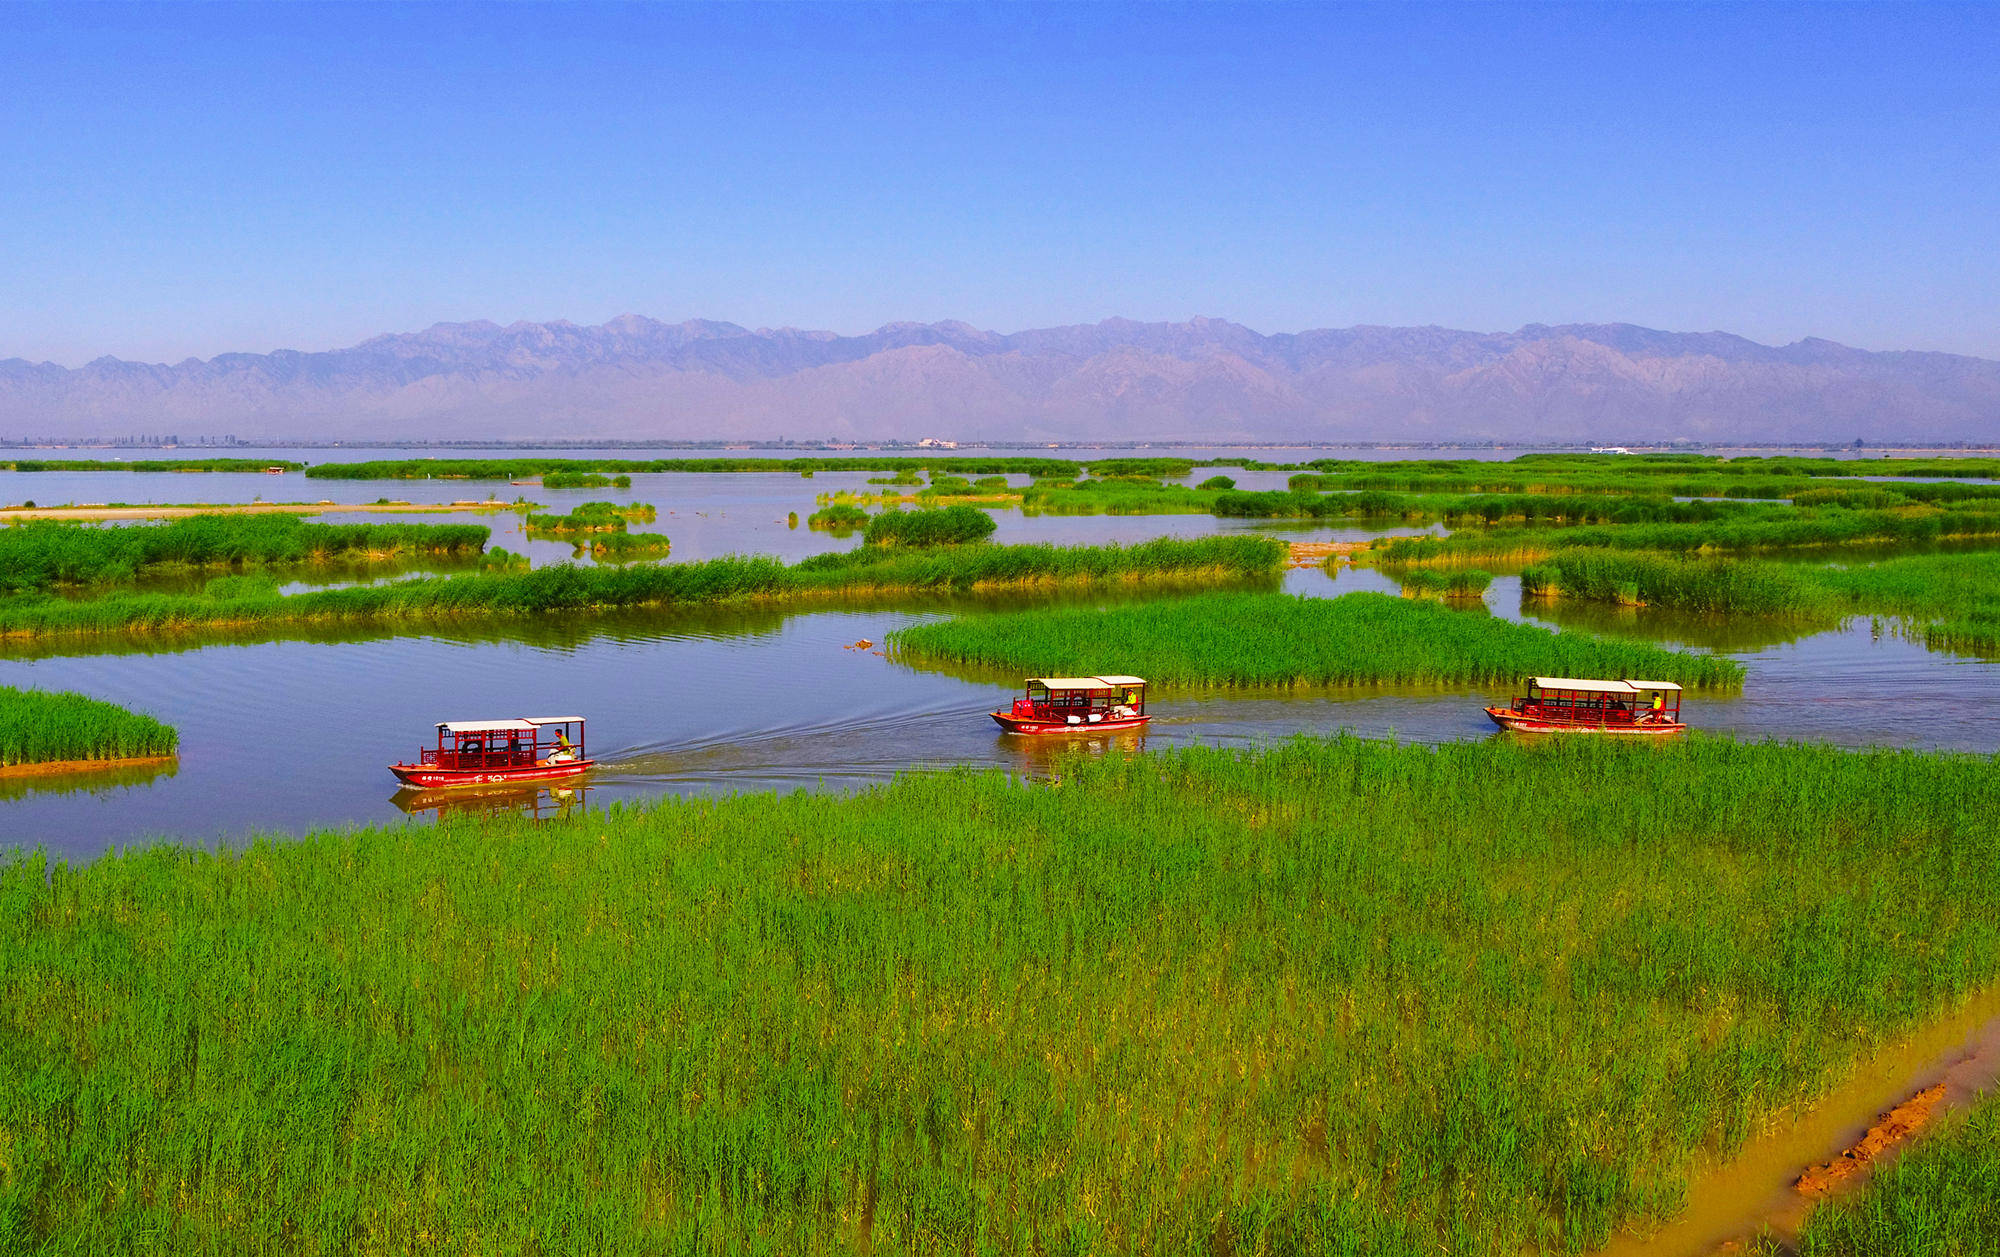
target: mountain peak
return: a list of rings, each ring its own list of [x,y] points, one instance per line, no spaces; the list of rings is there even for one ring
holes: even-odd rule
[[[567,320],[442,322],[333,351],[226,354],[167,367],[100,358],[79,369],[0,362],[0,436],[145,431],[353,440],[421,435],[435,440],[588,438],[749,439],[816,433],[862,440],[937,434],[963,440],[1145,439],[1342,441],[1386,439],[1630,443],[1652,440],[1849,441],[1858,430],[1875,440],[1988,441],[2000,427],[2000,363],[1943,354],[1869,353],[1814,336],[1780,349],[1724,332],[1668,332],[1627,323],[1526,325],[1513,332],[1472,332],[1439,327],[1359,326],[1267,335],[1218,316],[1154,323],[1113,316],[1093,323],[1000,333],[957,320],[888,323],[861,335],[691,319],[672,325],[629,311],[592,327]]]

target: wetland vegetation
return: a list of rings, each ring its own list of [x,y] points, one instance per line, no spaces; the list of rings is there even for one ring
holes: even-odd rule
[[[290,472],[305,469],[305,463],[282,460],[216,457],[181,459],[80,460],[22,459],[0,458],[0,470],[26,472],[202,472],[257,473],[277,468]]]
[[[614,477],[591,472],[548,472],[541,477],[542,486],[547,489],[614,488],[629,489],[632,483],[629,474],[621,474]]]
[[[938,508],[907,511],[893,510],[878,514],[868,520],[863,535],[864,544],[873,547],[960,545],[983,541],[997,529],[990,514],[970,505],[955,505]]]
[[[1505,684],[1538,674],[1664,679],[1702,688],[1732,689],[1742,685],[1743,668],[1733,660],[1506,621],[1427,602],[1362,592],[1331,599],[1230,591],[1105,608],[1077,607],[975,615],[899,628],[888,638],[893,657],[911,662],[1022,675],[1140,674],[1156,684],[1174,688]]]
[[[55,867],[25,855],[0,871],[0,1234],[11,1251],[504,1251],[1505,1254],[1583,1251],[1675,1213],[1692,1173],[1836,1086],[1876,1047],[1953,1007],[2000,971],[2000,781],[1989,758],[1697,740],[1673,747],[1300,741],[1263,749],[1064,759],[1055,789],[992,773],[915,774],[853,796],[805,793],[659,802],[539,824],[505,817],[311,835],[218,852],[161,846]]]
[[[1252,537],[1214,537],[1188,540],[1164,539],[1131,546],[969,545],[865,547],[860,551],[819,555],[790,565],[766,557],[729,557],[691,563],[598,568],[562,564],[525,571],[435,577],[284,595],[267,586],[250,591],[230,587],[216,594],[152,594],[117,592],[83,602],[45,597],[0,600],[0,636],[37,637],[213,628],[245,629],[340,622],[419,623],[486,617],[519,617],[626,607],[695,605],[742,600],[803,600],[898,591],[957,591],[997,587],[1149,583],[1225,583],[1274,578],[1288,553],[1282,542]]]
[[[0,685],[0,768],[71,761],[98,761],[173,755],[178,745],[177,731],[153,718],[75,693],[27,690]]]
[[[523,531],[531,537],[569,539],[596,534],[624,533],[632,522],[651,522],[657,518],[657,508],[650,504],[639,502],[622,505],[610,502],[585,502],[562,514],[555,514],[531,505],[527,507],[523,521]]]
[[[115,585],[164,571],[227,568],[295,568],[321,564],[427,556],[466,557],[479,555],[490,535],[487,527],[476,525],[308,523],[290,514],[193,516],[153,525],[92,526],[58,521],[19,522],[0,527],[0,594],[40,593],[62,586]]]

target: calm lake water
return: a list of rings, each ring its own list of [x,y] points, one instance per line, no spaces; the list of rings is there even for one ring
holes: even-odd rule
[[[206,844],[317,826],[436,817],[440,798],[399,793],[385,765],[415,751],[439,719],[579,713],[589,716],[589,749],[604,763],[582,790],[459,797],[450,810],[526,806],[548,811],[662,794],[865,785],[908,768],[966,764],[1045,774],[1052,749],[1000,735],[984,713],[1011,697],[1013,686],[908,668],[876,653],[885,634],[903,623],[993,603],[900,600],[868,610],[650,612],[408,635],[325,633],[314,638],[109,649],[42,659],[0,649],[0,684],[77,690],[151,713],[181,729],[181,759],[173,770],[48,779],[0,778],[0,843],[43,846],[70,859],[160,838]],[[1689,714],[1700,726],[1750,736],[1984,751],[2000,750],[2000,664],[1937,653],[1861,620],[1844,631],[1809,635],[1583,608],[1535,611],[1579,628],[1649,637],[1738,655],[1751,673],[1741,697],[1691,699]],[[608,497],[654,502],[677,561],[746,552],[795,557],[856,544],[787,525],[787,514],[809,515],[817,493],[869,489],[866,474],[638,475],[631,490],[560,491],[470,482],[345,482],[274,476],[111,474],[0,473],[0,502],[372,501],[379,496],[424,501],[520,494],[555,506]],[[1158,699],[1152,730],[1118,745],[1241,744],[1342,729],[1428,741],[1495,736],[1479,707],[1502,693],[1409,691]],[[1355,528],[1270,527],[1203,516],[1026,517],[999,510],[996,541],[1092,542],[1247,531],[1314,540],[1380,535]],[[1321,596],[1392,585],[1375,572],[1299,570],[1284,578],[1290,591]],[[495,543],[545,562],[569,558],[570,547],[522,540],[514,515],[478,517],[496,529]],[[1518,581],[1499,579],[1487,595],[1493,613],[1520,618]],[[1282,486],[1284,473],[1230,473],[1246,488]],[[308,451],[306,457],[403,457],[402,451]],[[1270,461],[1329,456],[1329,450],[1247,452]]]

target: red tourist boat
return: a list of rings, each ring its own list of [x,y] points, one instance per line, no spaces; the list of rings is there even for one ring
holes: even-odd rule
[[[1151,719],[1145,712],[1146,681],[1135,676],[1111,675],[1094,677],[1028,679],[1025,696],[1014,700],[1010,711],[993,711],[991,716],[1005,732],[1023,734],[1093,734],[1141,728]]]
[[[407,785],[429,789],[557,779],[578,776],[592,768],[595,761],[585,755],[583,718],[576,716],[479,721],[440,722],[437,747],[421,749],[416,762],[391,765],[390,770]]]
[[[1512,707],[1489,707],[1484,710],[1497,725],[1520,732],[1668,736],[1684,732],[1689,727],[1681,722],[1682,686],[1671,682],[1639,680],[1603,680],[1537,677],[1530,683],[1526,696],[1516,699]]]

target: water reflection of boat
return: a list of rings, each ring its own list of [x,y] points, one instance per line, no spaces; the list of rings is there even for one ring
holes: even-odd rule
[[[576,716],[438,723],[436,747],[420,749],[418,760],[391,765],[390,770],[407,785],[426,789],[500,784],[576,777],[595,765],[584,751],[584,718]]]
[[[1145,712],[1147,682],[1135,676],[1110,675],[1093,677],[1035,678],[1027,680],[1025,697],[1015,699],[1010,710],[990,712],[991,718],[1007,733],[1035,735],[1088,735],[1141,728],[1151,719]]]
[[[1687,727],[1680,719],[1682,687],[1674,682],[1635,680],[1606,680],[1536,677],[1511,707],[1486,707],[1490,719],[1507,730],[1537,733],[1584,733],[1629,736],[1665,736],[1684,732]]]
[[[1057,738],[1024,738],[1002,737],[995,740],[1017,760],[1017,771],[1024,777],[1049,780],[1060,779],[1059,766],[1065,758],[1078,755],[1097,758],[1113,753],[1134,754],[1144,751],[1148,732],[1142,727],[1113,732]]]
[[[583,808],[589,787],[559,785],[504,785],[431,789],[403,788],[390,801],[407,814],[436,813],[439,818],[517,812],[536,820],[554,819]]]

